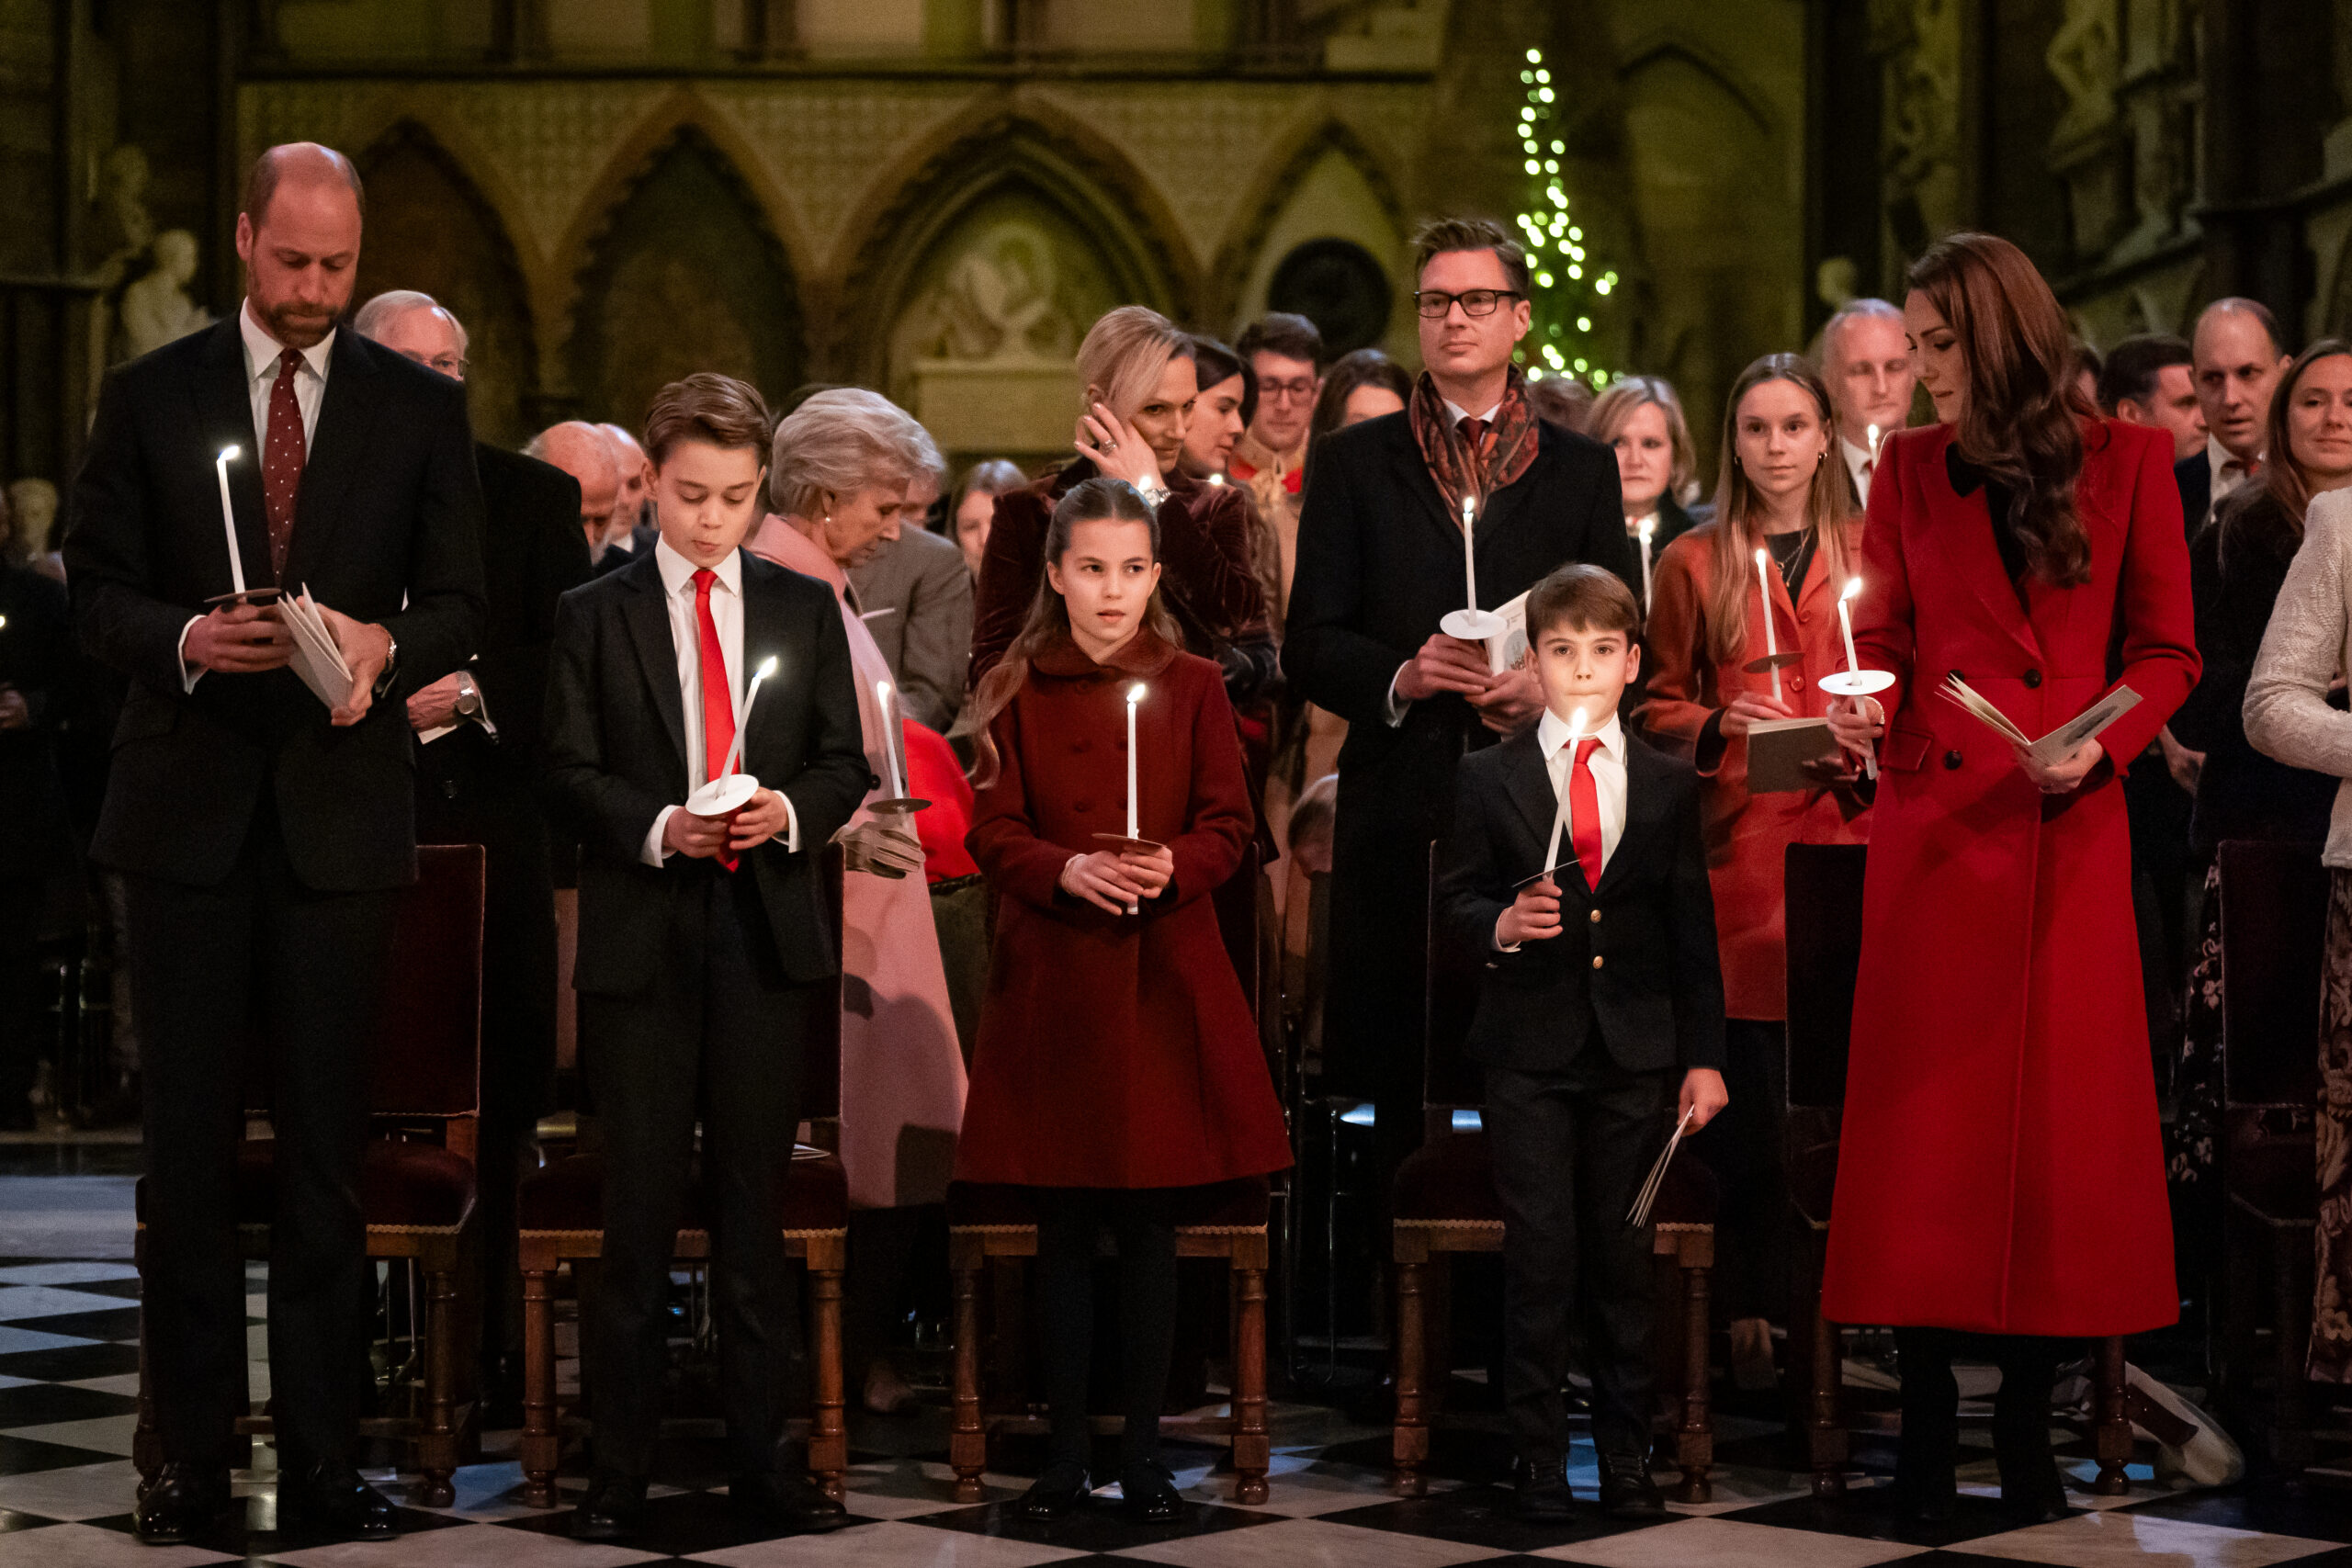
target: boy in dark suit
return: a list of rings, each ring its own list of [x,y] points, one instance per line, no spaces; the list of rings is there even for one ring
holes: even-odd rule
[[[775,1188],[798,1126],[802,1043],[818,1009],[835,1006],[840,940],[821,873],[824,850],[870,787],[847,639],[830,588],[740,548],[762,510],[770,421],[758,391],[733,378],[700,373],[663,389],[647,418],[662,538],[642,558],[564,595],[554,628],[544,723],[551,795],[582,839],[576,989],[582,1061],[606,1142],[602,1280],[586,1308],[583,1368],[596,1390],[593,1481],[571,1523],[582,1539],[616,1540],[640,1524],[664,1372],[669,1268],[700,1122],[703,1177],[717,1240],[712,1273],[737,1506],[769,1531],[803,1532],[837,1529],[846,1516],[809,1481],[802,1453],[780,1454],[779,1384],[799,1348]],[[695,788],[722,773],[740,720],[745,739],[740,768],[762,786],[731,815],[695,814],[683,806]],[[776,668],[744,711],[748,671],[773,659]]]
[[[1530,654],[1547,708],[1535,728],[1463,761],[1440,908],[1445,939],[1486,964],[1466,1052],[1486,1067],[1485,1122],[1505,1218],[1505,1407],[1519,1451],[1516,1506],[1522,1517],[1556,1520],[1570,1514],[1562,1399],[1571,1314],[1580,1314],[1589,1351],[1601,1509],[1614,1518],[1662,1517],[1664,1504],[1646,1467],[1653,1396],[1649,1244],[1626,1220],[1677,1097],[1694,1131],[1724,1107],[1724,1000],[1695,773],[1626,732],[1617,707],[1639,672],[1639,605],[1621,578],[1600,567],[1575,563],[1550,573],[1528,596]],[[1555,860],[1545,860],[1556,817],[1562,818]]]

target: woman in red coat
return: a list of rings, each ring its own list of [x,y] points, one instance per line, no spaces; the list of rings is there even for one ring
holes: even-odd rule
[[[2004,1374],[1993,1427],[2005,1501],[2031,1518],[2064,1511],[2066,1497],[2047,1447],[2047,1401],[2061,1337],[2132,1334],[2177,1317],[2170,1233],[2129,879],[2129,841],[2116,759],[2138,758],[2199,674],[2185,543],[2165,434],[2098,418],[2074,389],[2067,327],[2049,288],[2013,244],[1970,233],[1942,241],[1913,265],[1905,318],[1916,366],[1942,423],[1890,437],[1871,491],[1857,630],[1861,663],[1897,676],[1882,701],[1834,717],[1840,739],[1857,748],[1882,735],[1840,1157],[1824,1289],[1824,1314],[1834,1321],[1896,1325],[1904,1388],[1897,1498],[1911,1517],[1935,1522],[1951,1511],[1957,1429],[1951,1330],[1988,1333]],[[2034,739],[2074,718],[2120,683],[2141,702],[2061,761],[2041,765],[1936,692],[1955,672]]]
[[[1731,1331],[1732,1365],[1743,1386],[1769,1386],[1773,1370],[1769,1316],[1788,1299],[1783,1256],[1787,1201],[1777,1114],[1785,1055],[1784,853],[1789,843],[1861,843],[1867,833],[1850,778],[1803,790],[1750,795],[1747,784],[1747,733],[1752,724],[1824,715],[1827,701],[1817,682],[1845,665],[1837,600],[1858,563],[1860,529],[1847,522],[1847,479],[1836,454],[1830,400],[1816,373],[1799,356],[1776,353],[1756,360],[1735,382],[1725,404],[1716,520],[1674,538],[1657,561],[1646,638],[1650,676],[1637,721],[1665,750],[1693,761],[1702,778],[1705,835],[1726,999],[1728,1111],[1694,1145],[1723,1182],[1723,1288]],[[1796,656],[1778,675],[1750,672],[1770,647]],[[1769,590],[1773,636],[1768,637],[1761,594]]]
[[[1286,1136],[1249,1007],[1226,953],[1209,895],[1237,872],[1254,821],[1238,739],[1217,666],[1181,650],[1159,597],[1158,528],[1151,510],[1125,482],[1094,478],[1062,497],[1045,540],[1046,573],[1024,627],[975,695],[983,742],[971,852],[1000,897],[997,931],[957,1156],[959,1180],[1025,1187],[1039,1216],[1039,1280],[1052,1435],[1047,1465],[1021,1506],[1031,1517],[1061,1517],[1086,1497],[1092,1244],[1106,1224],[1118,1235],[1125,1425],[1120,1478],[1128,1513],[1151,1523],[1174,1522],[1179,1503],[1158,1451],[1158,1423],[1172,1348],[1176,1296],[1174,1217],[1178,1190],[1279,1170],[1290,1163]],[[1156,848],[1104,848],[1100,836],[1128,832],[1130,778],[1136,834]]]

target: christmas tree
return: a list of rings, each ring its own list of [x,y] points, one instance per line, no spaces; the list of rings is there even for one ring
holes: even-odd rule
[[[1541,50],[1530,48],[1520,77],[1526,89],[1517,125],[1528,179],[1527,207],[1515,216],[1527,249],[1531,276],[1532,325],[1518,355],[1531,380],[1549,375],[1576,376],[1598,388],[1606,387],[1611,374],[1600,360],[1595,320],[1619,283],[1618,273],[1604,268],[1589,255],[1582,230],[1572,220],[1570,200],[1559,174],[1564,141],[1546,132],[1556,129],[1555,92]]]

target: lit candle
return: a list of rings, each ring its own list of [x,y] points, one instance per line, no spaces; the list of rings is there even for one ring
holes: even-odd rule
[[[1130,687],[1126,695],[1126,837],[1131,840],[1140,840],[1137,769],[1136,714],[1146,691],[1144,684],[1138,682]]]
[[[1643,517],[1639,525],[1639,537],[1641,548],[1644,588],[1643,601],[1645,611],[1649,606],[1652,588],[1653,539],[1656,526],[1656,514]]]
[[[1465,581],[1466,609],[1474,619],[1478,614],[1479,606],[1476,578],[1475,553],[1475,501],[1465,493],[1461,505]]]
[[[1570,803],[1573,791],[1569,783],[1565,781],[1558,793],[1555,815],[1544,861],[1545,874],[1549,875],[1557,867],[1559,849],[1564,835],[1570,826]],[[1570,779],[1573,775],[1574,754],[1581,739],[1586,720],[1585,711],[1579,707],[1573,711],[1570,719],[1570,732],[1566,747],[1570,758]]]
[[[1782,697],[1781,684],[1778,671],[1777,637],[1769,583],[1770,556],[1767,548],[1759,547],[1755,551],[1764,626],[1767,638],[1767,659],[1771,661],[1770,670],[1773,700],[1778,703]]]
[[[777,660],[772,655],[759,666],[749,686],[732,740],[718,776],[727,777],[734,773],[742,752],[753,703],[762,683],[777,668]]]
[[[1838,604],[1849,671],[1859,672],[1860,667],[1854,641],[1849,607],[1850,602],[1858,596],[1862,587],[1861,579],[1856,577],[1849,580],[1842,592]]]
[[[882,734],[889,787],[889,800],[899,800],[907,797],[898,743],[902,738],[902,728],[899,717],[892,683],[881,680],[876,687],[881,711]]]
[[[240,447],[233,445],[221,450],[216,459],[216,473],[233,593],[243,595],[246,591],[227,474],[227,465],[240,455]]]

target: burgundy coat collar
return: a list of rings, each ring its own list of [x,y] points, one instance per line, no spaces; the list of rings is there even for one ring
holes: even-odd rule
[[[1142,678],[1155,677],[1168,668],[1179,651],[1146,626],[1106,663],[1099,664],[1083,652],[1067,633],[1058,634],[1032,659],[1032,669],[1039,673],[1060,678],[1079,678],[1108,671]]]

